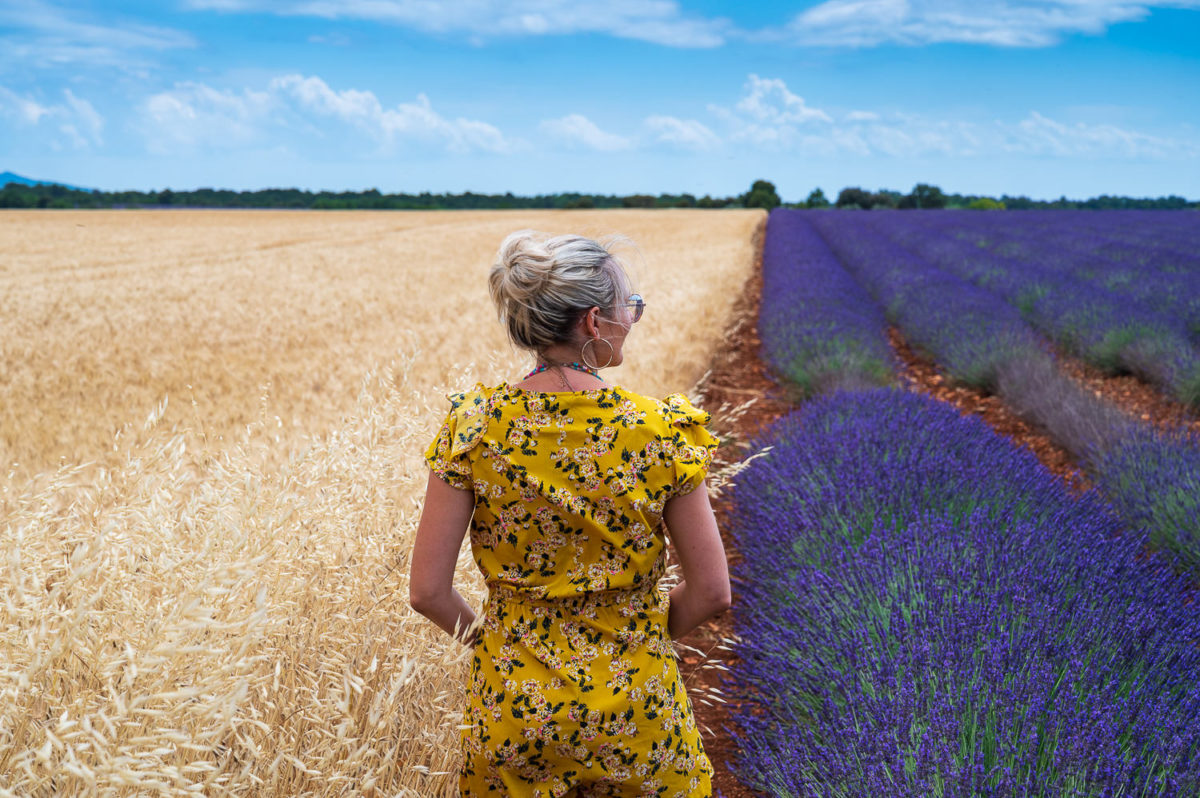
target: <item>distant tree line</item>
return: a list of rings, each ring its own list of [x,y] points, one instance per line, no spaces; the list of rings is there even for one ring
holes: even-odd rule
[[[784,204],[772,182],[757,179],[745,194],[723,197],[670,194],[601,195],[569,192],[528,196],[474,193],[382,193],[377,190],[335,192],[277,188],[249,191],[203,188],[190,191],[91,191],[52,184],[27,185],[13,182],[0,189],[0,208],[253,208],[345,210],[587,209],[592,208],[709,208],[746,207],[770,209]],[[788,203],[789,207],[822,208],[882,208],[915,209],[963,208],[987,210],[1064,209],[1200,209],[1200,203],[1180,197],[1135,198],[1104,195],[1086,200],[1035,200],[1025,197],[946,194],[938,187],[920,182],[907,194],[885,189],[871,192],[858,187],[844,187],[832,203],[820,188],[813,190],[804,202]]]
[[[269,189],[246,191],[205,188],[188,191],[119,191],[81,190],[53,184],[29,185],[10,183],[0,190],[0,208],[234,208],[410,210],[641,208],[685,208],[776,207],[780,201],[773,184],[758,180],[747,194],[727,197],[697,196],[689,193],[610,195],[576,193],[572,192],[526,196],[466,192],[459,194],[421,192],[417,194],[403,193],[386,194],[376,190],[335,192],[294,189]]]
[[[1002,195],[998,198],[982,195],[946,194],[939,187],[919,182],[908,194],[885,189],[873,192],[857,187],[848,187],[841,190],[835,203],[830,203],[820,188],[814,190],[803,203],[792,207],[823,208],[834,206],[845,209],[855,208],[868,210],[876,208],[913,209],[938,209],[942,208],[984,210],[1080,209],[1093,210],[1176,210],[1200,208],[1200,201],[1191,201],[1176,195],[1153,198],[1139,198],[1104,195],[1084,200],[1072,200],[1063,196],[1056,200],[1035,200],[1025,196]]]

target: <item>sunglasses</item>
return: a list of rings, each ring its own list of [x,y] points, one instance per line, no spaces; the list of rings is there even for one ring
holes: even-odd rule
[[[630,323],[636,323],[642,317],[645,307],[645,303],[643,297],[636,293],[629,296],[628,301],[623,306],[631,310],[632,317]]]

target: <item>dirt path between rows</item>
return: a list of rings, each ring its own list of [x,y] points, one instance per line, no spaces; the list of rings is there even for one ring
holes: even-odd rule
[[[994,430],[1033,452],[1044,466],[1061,479],[1075,492],[1081,492],[1090,487],[1090,482],[1077,465],[1071,454],[1058,445],[1042,430],[1026,422],[1009,409],[999,397],[979,390],[958,384],[940,374],[934,363],[911,348],[897,329],[891,326],[888,331],[889,341],[901,364],[900,376],[901,384],[909,390],[927,395],[957,408],[962,415],[978,415]]]
[[[934,362],[911,349],[897,328],[891,327],[888,332],[889,340],[901,363],[900,382],[910,390],[926,394],[957,407],[962,414],[978,415],[994,430],[1033,452],[1044,466],[1061,478],[1075,491],[1086,490],[1091,484],[1071,454],[1053,441],[1046,431],[1021,419],[997,396],[958,384],[940,374]],[[1110,376],[1060,351],[1052,351],[1059,369],[1086,389],[1136,419],[1152,424],[1159,429],[1190,428],[1200,433],[1200,415],[1181,404],[1166,397],[1153,387],[1131,375]]]
[[[761,258],[764,223],[755,234],[755,261],[751,277],[735,304],[730,323],[705,377],[697,387],[701,405],[713,415],[711,428],[723,441],[714,458],[714,473],[747,457],[749,441],[782,415],[796,408],[768,373],[759,357],[760,347],[757,326],[762,287]],[[681,642],[695,650],[684,649],[680,665],[704,739],[705,746],[716,771],[715,793],[724,798],[744,798],[761,795],[739,783],[731,769],[738,750],[728,731],[733,726],[732,711],[740,704],[739,697],[725,679],[725,670],[734,661],[726,647],[734,634],[735,620],[740,607],[735,584],[732,609],[719,618],[709,622]],[[728,490],[716,493],[712,500],[731,567],[740,560],[730,535],[731,494]]]
[[[1152,386],[1132,375],[1111,376],[1077,359],[1056,350],[1056,360],[1063,371],[1100,397],[1117,406],[1135,418],[1151,423],[1161,429],[1187,427],[1200,434],[1200,410],[1190,410],[1181,403],[1168,398]]]

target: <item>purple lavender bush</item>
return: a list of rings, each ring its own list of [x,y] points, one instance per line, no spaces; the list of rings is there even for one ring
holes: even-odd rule
[[[915,220],[912,214],[884,213],[871,215],[871,226],[935,266],[970,281],[1006,299],[1035,328],[1069,352],[1109,373],[1130,372],[1163,389],[1168,395],[1188,405],[1200,407],[1200,354],[1189,319],[1193,306],[1200,309],[1200,258],[1192,256],[1192,267],[1175,251],[1157,261],[1148,257],[1135,260],[1128,245],[1106,239],[1075,221],[1090,214],[1058,213],[1052,226],[1038,214],[1013,214],[980,222],[977,214],[926,214]]]
[[[763,358],[775,371],[798,388],[802,396],[843,388],[864,388],[887,384],[895,373],[894,358],[886,337],[886,324],[880,309],[839,263],[803,213],[776,208],[769,216],[763,250],[763,288],[759,324]]]
[[[887,318],[902,328],[910,343],[929,354],[955,377],[969,385],[989,389],[994,386],[998,365],[1015,357],[1039,356],[1039,338],[1015,309],[991,293],[935,267],[876,232],[868,221],[872,214],[849,212],[824,212],[809,215],[813,224],[844,266],[885,309]]]
[[[1200,436],[1185,430],[1161,433],[1137,426],[1112,444],[1099,450],[1090,469],[1094,473],[1098,486],[1108,497],[1126,524],[1146,534],[1155,547],[1169,550],[1178,556],[1185,567],[1200,571]]]
[[[1189,582],[1158,558],[1144,556],[1140,537],[1121,533],[1116,519],[1093,494],[1076,500],[1027,452],[991,432],[982,422],[917,395],[882,389],[821,397],[775,425],[765,438],[775,449],[744,472],[734,492],[736,544],[743,557],[734,567],[740,593],[738,664],[733,675],[751,701],[736,712],[740,778],[768,795],[1007,796],[1196,795],[1200,787],[1200,626]]]

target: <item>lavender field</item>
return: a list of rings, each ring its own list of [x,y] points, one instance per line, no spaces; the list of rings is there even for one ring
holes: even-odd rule
[[[872,213],[776,211],[770,217],[764,249],[760,331],[765,361],[807,401],[767,431],[757,445],[773,448],[742,475],[734,494],[740,641],[733,681],[750,699],[735,712],[743,782],[769,795],[1063,795],[1200,795],[1200,484],[1200,438],[1186,429],[1166,429],[1125,413],[1068,376],[1063,358],[1077,358],[1113,374],[1132,373],[1195,415],[1200,401],[1200,221],[1189,213]],[[886,330],[890,325],[953,382],[991,394],[1067,451],[1095,486],[1082,494],[1069,489],[1027,450],[949,406],[900,388]]]

